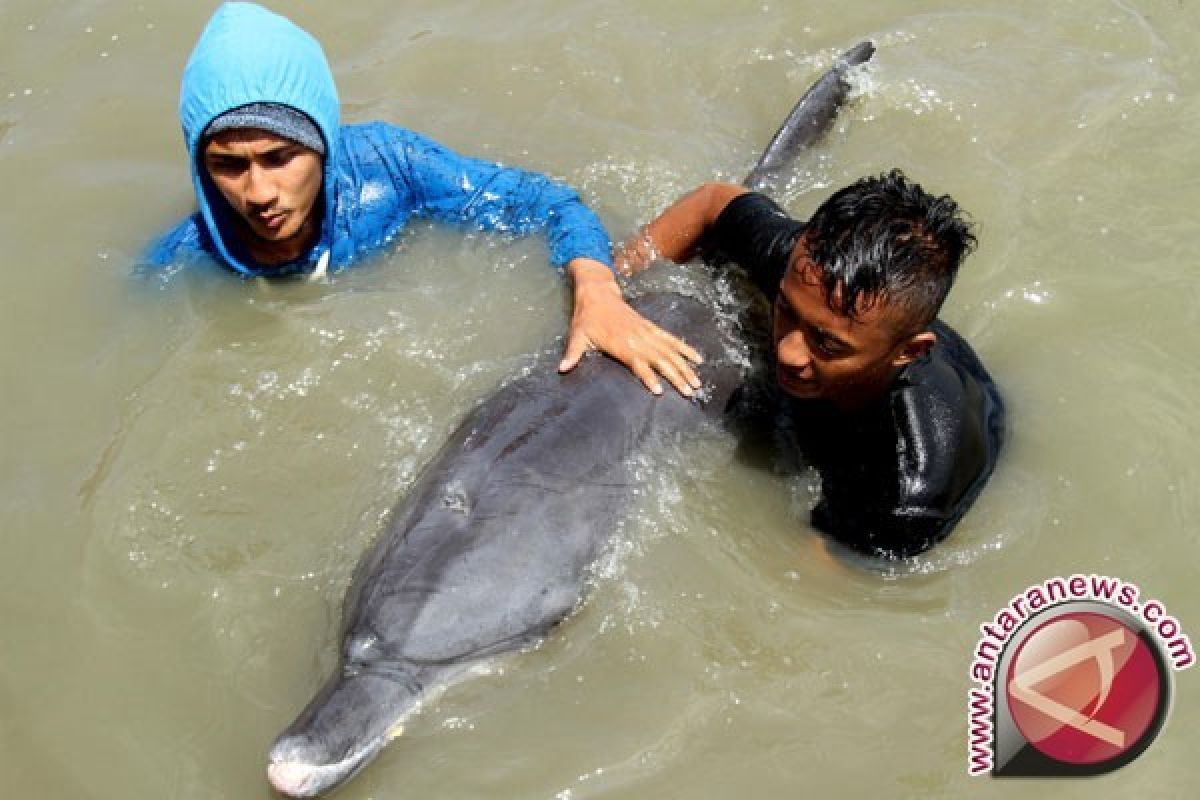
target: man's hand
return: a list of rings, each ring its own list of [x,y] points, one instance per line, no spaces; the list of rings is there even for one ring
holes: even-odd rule
[[[686,343],[643,317],[625,302],[612,271],[599,261],[577,257],[566,266],[573,280],[575,303],[564,356],[558,370],[564,373],[574,368],[588,350],[595,349],[612,357],[626,366],[656,395],[663,391],[659,376],[665,377],[684,397],[703,386],[691,365],[703,363],[700,354]]]

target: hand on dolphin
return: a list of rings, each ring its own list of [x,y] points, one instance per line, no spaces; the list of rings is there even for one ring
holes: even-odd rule
[[[665,377],[678,392],[688,397],[703,385],[691,365],[703,363],[700,353],[681,339],[655,325],[627,304],[611,270],[599,262],[579,257],[567,266],[575,287],[575,303],[564,355],[558,369],[563,373],[573,370],[588,350],[597,350],[610,356],[631,370],[652,393],[661,395],[663,388],[658,376]]]

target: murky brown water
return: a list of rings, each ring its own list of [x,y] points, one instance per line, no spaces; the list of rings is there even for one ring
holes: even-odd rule
[[[325,41],[350,120],[381,118],[413,126],[464,150],[537,167],[579,185],[619,236],[701,179],[740,176],[801,89],[838,51],[867,36],[881,45],[860,99],[783,198],[798,215],[809,212],[833,185],[894,165],[962,202],[982,224],[982,246],[966,267],[944,315],[971,339],[1007,392],[1013,436],[993,482],[956,534],[913,574],[884,576],[832,563],[804,524],[805,482],[750,469],[718,438],[663,457],[586,608],[541,649],[450,691],[339,798],[621,798],[1045,796],[1048,785],[965,776],[965,674],[979,625],[1021,588],[1055,574],[1095,571],[1134,580],[1200,632],[1197,318],[1200,296],[1194,261],[1200,164],[1196,6],[1180,2],[929,2],[849,4],[758,2],[368,2],[278,5]],[[0,565],[0,784],[9,798],[265,798],[264,749],[332,666],[338,606],[352,567],[391,506],[463,412],[563,331],[566,297],[539,244],[419,229],[383,258],[323,285],[258,286],[202,270],[159,281],[130,275],[135,252],[191,204],[174,107],[181,63],[213,5],[103,0],[65,5],[8,0],[0,17],[0,236],[4,249],[0,510],[5,547]],[[1190,731],[1200,720],[1200,683],[1183,672],[1167,730],[1135,764],[1099,780],[1052,784],[1057,797],[1191,795]]]

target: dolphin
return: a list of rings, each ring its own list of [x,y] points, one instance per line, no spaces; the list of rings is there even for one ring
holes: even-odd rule
[[[672,392],[655,397],[623,366],[605,357],[589,357],[565,377],[543,362],[493,393],[463,420],[394,511],[391,523],[360,561],[344,601],[339,666],[295,720],[278,737],[269,751],[268,780],[278,792],[293,797],[313,797],[333,790],[364,768],[401,729],[425,698],[489,659],[537,644],[581,603],[589,569],[609,540],[635,488],[633,465],[638,454],[722,420],[736,389],[745,381],[748,360],[728,322],[710,304],[672,292],[636,298],[632,304],[645,316],[696,346],[708,358],[698,370],[705,386],[692,400]],[[750,187],[765,187],[802,151],[830,127],[849,90],[845,71],[870,57],[874,46],[864,42],[845,54],[801,99],[746,181]]]

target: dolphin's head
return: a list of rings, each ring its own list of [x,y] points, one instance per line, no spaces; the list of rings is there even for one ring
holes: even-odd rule
[[[407,676],[360,672],[344,669],[331,679],[290,726],[279,735],[268,753],[267,778],[275,790],[288,797],[307,798],[325,794],[345,782],[368,764],[388,742],[401,733],[400,722],[413,705],[417,689]]]

